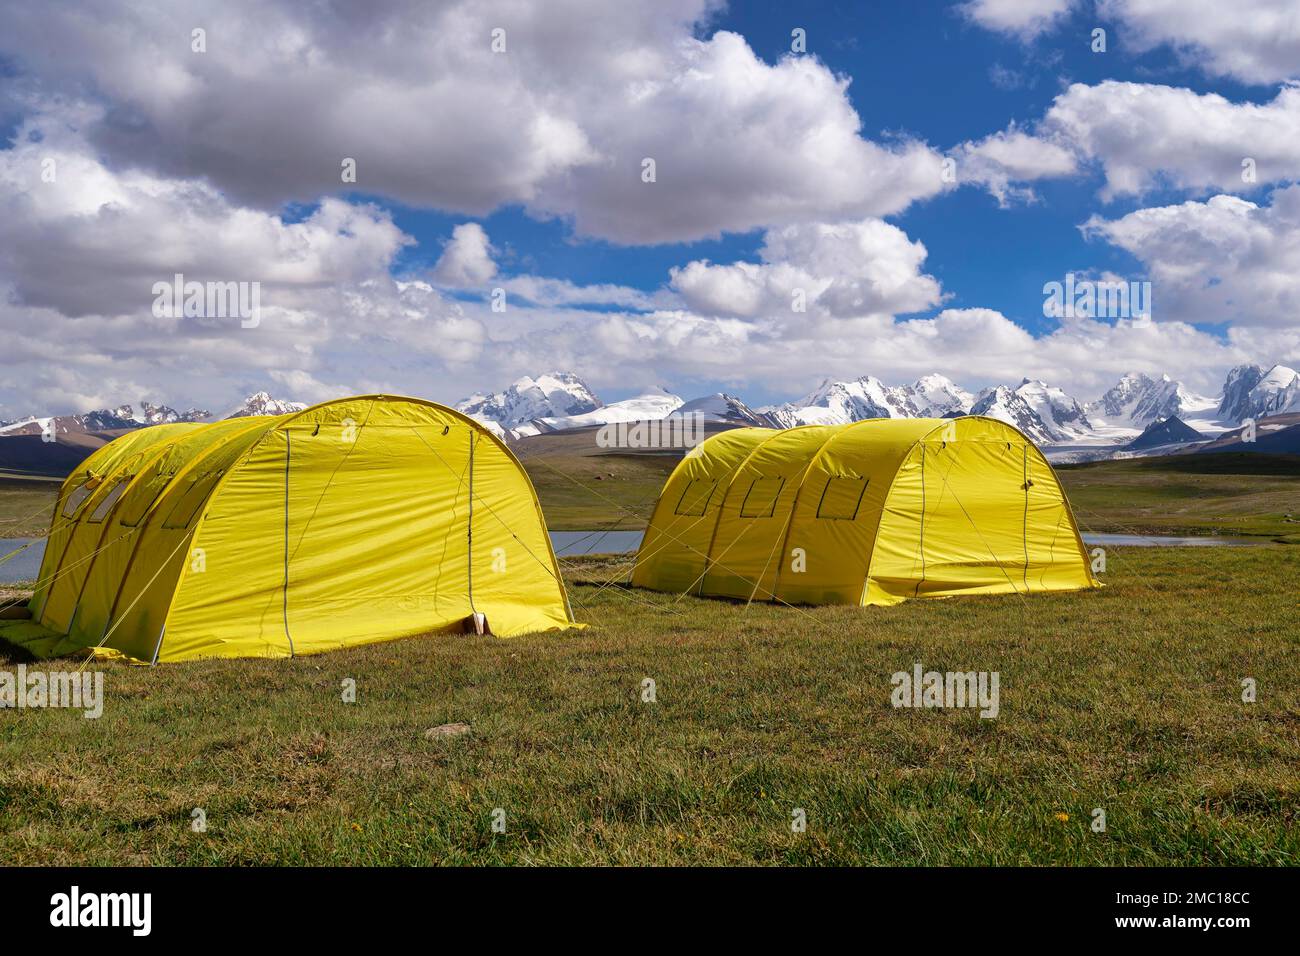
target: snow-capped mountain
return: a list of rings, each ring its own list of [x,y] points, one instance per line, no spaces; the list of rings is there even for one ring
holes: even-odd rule
[[[906,390],[910,390],[913,401],[922,417],[946,417],[967,413],[973,404],[976,396],[958,386],[945,376],[937,374],[929,374],[919,379],[910,386],[901,386]]]
[[[224,419],[252,416],[270,415],[275,416],[302,410],[307,407],[304,403],[285,400],[275,399],[268,393],[264,391],[259,391],[243,399],[243,403],[223,416]]]
[[[762,427],[772,427],[772,421],[765,415],[755,411],[738,397],[725,393],[713,393],[684,403],[673,412],[673,416],[701,415],[704,422],[720,422]]]
[[[855,380],[840,382],[825,379],[818,388],[798,401],[768,409],[768,415],[783,427],[807,424],[835,424],[877,418],[914,417],[917,411],[909,398],[898,389],[885,386],[879,379],[868,375]]]
[[[456,406],[484,424],[499,437],[511,440],[568,429],[624,422],[661,420],[667,417],[699,414],[705,422],[774,428],[774,422],[766,415],[754,410],[738,397],[724,393],[716,393],[686,402],[679,396],[660,390],[608,404],[601,404],[575,375],[553,375],[532,379],[521,379],[521,399],[514,399],[509,390],[490,396],[473,396]],[[568,415],[544,415],[523,419],[524,409],[534,410],[539,406],[527,404],[528,382],[541,382],[545,379],[568,380],[578,383],[584,391],[574,396],[580,404],[596,401],[596,408]]]
[[[1139,432],[1155,420],[1177,417],[1186,422],[1208,422],[1213,420],[1218,401],[1193,393],[1179,382],[1164,374],[1157,380],[1143,373],[1131,372],[1124,376],[1098,400],[1087,404],[1084,410],[1092,419],[1098,430],[1126,431]]]
[[[647,420],[699,411],[707,421],[780,428],[809,424],[837,424],[879,417],[949,417],[966,414],[986,415],[1011,423],[1041,445],[1056,445],[1060,454],[1108,455],[1139,436],[1151,423],[1174,418],[1209,439],[1240,423],[1241,419],[1300,410],[1300,374],[1286,367],[1243,366],[1230,372],[1221,397],[1205,398],[1165,375],[1157,378],[1137,371],[1125,375],[1098,400],[1083,404],[1057,386],[1026,378],[1018,385],[1000,385],[984,389],[977,398],[941,374],[925,375],[909,385],[888,385],[872,375],[844,381],[825,379],[815,390],[796,401],[753,409],[737,396],[719,393],[683,403],[665,391],[603,406],[577,375],[565,372],[520,380],[501,393],[475,395],[457,405],[506,438],[613,422]]]
[[[622,422],[630,422],[662,419],[683,406],[682,398],[664,391],[658,391],[603,405],[591,411],[569,416],[557,416],[534,419],[510,430],[511,437],[522,437],[545,432]]]
[[[1257,418],[1300,411],[1300,373],[1286,366],[1274,365],[1263,377],[1250,394],[1250,399]]]
[[[30,416],[14,421],[0,424],[0,436],[52,434],[56,437],[60,435],[131,429],[166,423],[206,421],[211,417],[209,411],[193,408],[181,413],[165,405],[155,405],[146,401],[141,403],[141,411],[137,413],[131,404],[123,404],[111,409],[99,409],[79,415]]]
[[[1057,446],[1054,456],[1106,457],[1139,436],[1150,424],[1172,421],[1210,440],[1247,420],[1300,412],[1300,373],[1286,366],[1242,365],[1229,371],[1221,395],[1212,399],[1196,394],[1168,376],[1153,377],[1136,371],[1125,375],[1098,400],[1083,405],[1058,387],[1025,378],[1018,386],[1000,385],[984,389],[977,398],[941,374],[928,374],[909,384],[888,386],[872,375],[844,381],[827,380],[799,400],[754,410],[738,396],[720,392],[687,401],[662,389],[605,405],[576,373],[560,372],[522,378],[498,393],[476,393],[455,406],[480,421],[501,438],[511,439],[556,431],[624,422],[649,421],[699,412],[707,422],[780,428],[809,424],[838,424],[871,418],[950,417],[967,414],[985,415],[1009,422],[1040,444]],[[210,413],[196,408],[183,412],[143,401],[138,408],[129,404],[68,416],[31,416],[0,424],[0,436],[119,431],[167,422],[211,421]],[[287,414],[307,407],[259,390],[223,417]]]
[[[1038,414],[1033,407],[1019,391],[1008,386],[996,386],[981,392],[970,410],[970,414],[991,417],[1007,422],[1017,428],[1037,443],[1048,443],[1063,440]]]
[[[1015,390],[1016,395],[1033,411],[1053,442],[1074,440],[1089,436],[1094,430],[1083,407],[1074,399],[1059,388],[1026,378]]]
[[[1266,371],[1259,366],[1239,366],[1229,373],[1219,411],[1222,417],[1238,423],[1248,418],[1254,419],[1300,411],[1300,373],[1286,366],[1276,364]]]
[[[119,416],[116,411],[101,410],[79,415],[45,416],[29,416],[13,421],[0,424],[0,436],[15,435],[33,435],[47,433],[57,435],[127,429],[139,427],[140,423],[129,417]]]
[[[144,425],[150,425],[181,422],[186,423],[202,422],[211,418],[211,413],[207,410],[191,408],[183,412],[179,412],[165,405],[154,405],[146,401],[141,401],[141,413],[135,415],[130,404],[121,406],[115,412]]]
[[[580,415],[601,408],[603,404],[579,377],[571,373],[554,372],[533,378],[526,375],[502,391],[489,394],[476,393],[455,404],[456,409],[482,422],[491,422],[508,432],[535,419],[560,418]]]
[[[1217,410],[1220,417],[1225,420],[1240,421],[1251,416],[1250,396],[1253,389],[1258,385],[1264,374],[1264,370],[1259,365],[1244,365],[1235,367],[1228,372],[1220,402]]]
[[[824,381],[817,390],[797,402],[765,409],[766,416],[780,428],[804,424],[835,424],[873,418],[947,417],[966,414],[981,414],[1006,420],[1041,442],[1069,441],[1090,433],[1090,425],[1081,405],[1060,389],[1026,379],[1019,387],[1001,386],[983,391],[978,399],[942,375],[932,373],[909,385],[887,386],[871,375],[847,382]]]
[[[969,410],[974,397],[942,375],[931,374],[910,385],[888,386],[873,376],[868,375],[852,381],[834,381],[827,379],[814,391],[796,402],[766,408],[762,411],[779,428],[807,424],[837,424],[873,418],[938,417],[953,414],[962,414]]]

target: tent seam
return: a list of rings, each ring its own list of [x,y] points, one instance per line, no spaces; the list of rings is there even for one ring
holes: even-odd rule
[[[799,426],[794,429],[774,430],[772,435],[759,441],[737,465],[731,473],[729,481],[719,504],[708,546],[705,550],[705,564],[698,581],[699,594],[703,594],[704,584],[714,563],[713,555],[717,533],[721,523],[721,518],[731,491],[740,472],[761,449],[781,435],[802,428],[819,427],[821,426]]]
[[[772,590],[773,597],[777,597],[780,593],[781,574],[784,564],[784,557],[794,525],[794,519],[798,504],[808,480],[809,475],[821,457],[836,439],[850,432],[856,426],[868,422],[880,421],[880,418],[870,418],[851,423],[845,428],[832,431],[820,445],[805,467],[799,486],[796,490],[791,506],[791,513],[781,541],[782,561],[778,564]]]
[[[216,454],[240,437],[254,431],[257,425],[231,433],[230,437],[206,448],[201,455],[196,456],[174,474],[171,481],[161,490],[137,526],[139,534],[124,569],[105,624],[106,629],[110,627],[133,566],[140,542],[153,519],[161,510],[160,506],[171,490],[176,487],[181,479],[196,471],[198,467],[212,455]],[[170,608],[169,600],[154,657],[155,664],[163,645]],[[196,437],[203,432],[197,430],[184,434],[182,438]],[[191,536],[196,538],[199,522],[197,522]],[[185,573],[184,565],[178,577],[178,583]],[[215,486],[209,497],[216,491]],[[221,423],[209,423],[214,426]],[[205,430],[210,426],[202,426]]]

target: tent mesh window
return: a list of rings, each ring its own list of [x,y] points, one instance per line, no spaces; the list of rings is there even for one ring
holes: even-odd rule
[[[695,480],[690,482],[684,490],[675,509],[675,514],[683,516],[700,516],[704,515],[717,485],[717,480]]]
[[[762,477],[754,479],[741,505],[740,516],[753,518],[773,516],[776,504],[785,482],[785,477]]]
[[[836,520],[855,520],[868,483],[868,479],[856,476],[831,476],[823,489],[816,513],[817,518]]]
[[[71,519],[80,509],[90,495],[92,490],[88,481],[71,492],[66,500],[62,513],[63,517]]]
[[[169,513],[163,524],[163,528],[171,530],[188,528],[199,511],[208,499],[209,494],[222,474],[223,470],[217,470],[196,477]]]
[[[123,478],[118,480],[105,496],[101,499],[88,519],[88,523],[101,523],[112,509],[125,490],[130,478]]]
[[[128,527],[135,527],[140,521],[170,481],[174,475],[174,471],[159,471],[150,479],[141,490],[132,495],[119,518],[119,524]]]

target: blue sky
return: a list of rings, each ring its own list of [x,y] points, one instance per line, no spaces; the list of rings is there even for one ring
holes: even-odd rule
[[[797,18],[818,41],[813,52],[837,72],[853,78],[849,94],[871,136],[904,129],[944,149],[1012,123],[1031,124],[1041,117],[1064,85],[1116,79],[1167,84],[1238,99],[1261,95],[1261,89],[1222,78],[1206,80],[1165,47],[1140,54],[1111,43],[1105,54],[1091,52],[1091,30],[1098,25],[1113,32],[1114,23],[1080,4],[1050,34],[1031,42],[985,30],[960,15],[952,3],[923,0],[906,4],[811,4]],[[1052,325],[1041,313],[1043,277],[1086,268],[1138,275],[1142,266],[1132,255],[1083,238],[1077,227],[1098,209],[1098,176],[1040,184],[1038,202],[1001,208],[990,195],[968,191],[917,204],[891,220],[927,245],[929,268],[953,294],[951,305],[994,308],[1038,334]],[[755,1],[733,9],[721,18],[718,27],[742,32],[762,55],[774,61],[788,46],[785,4]],[[1109,216],[1178,200],[1177,191],[1154,191],[1140,201],[1117,201],[1105,207]]]
[[[1225,5],[1196,0],[1172,14],[1160,0],[988,0],[886,4],[741,2],[561,3],[534,10],[452,1],[417,11],[396,2],[344,13],[245,0],[217,13],[201,4],[97,6],[97,17],[132,29],[87,34],[74,3],[43,19],[12,5],[0,54],[9,225],[0,233],[1,320],[21,341],[0,396],[0,418],[42,401],[63,411],[142,398],[217,406],[255,388],[309,401],[346,391],[397,390],[446,401],[554,368],[578,372],[608,401],[663,385],[687,397],[727,389],[757,405],[794,398],[826,377],[876,376],[892,384],[935,370],[974,390],[1031,375],[1092,399],[1126,370],[1171,374],[1210,394],[1233,365],[1300,360],[1293,184],[1300,178],[1300,147],[1281,131],[1300,128],[1300,28],[1281,0]],[[173,322],[148,313],[150,280],[180,272],[203,280],[260,282],[265,315],[254,335],[221,321]],[[1111,317],[1075,324],[1043,316],[1043,285],[1070,272],[1153,283],[1154,326]],[[644,153],[658,154],[660,182],[641,190],[634,165]],[[937,165],[948,156],[958,160],[956,188],[937,184]],[[358,182],[337,182],[339,157],[357,158]],[[790,291],[812,290],[808,314],[790,315]],[[504,23],[510,48],[488,53],[489,32]],[[792,29],[806,30],[807,53],[790,60]],[[1258,182],[1242,183],[1238,163],[1258,158]],[[508,293],[509,313],[490,310],[494,288]],[[56,183],[35,178],[55,158],[62,172]],[[1107,30],[1105,53],[1090,49],[1094,26]],[[205,24],[204,50],[192,46],[194,24]]]
[[[1033,125],[1065,85],[1115,79],[1166,84],[1245,101],[1269,96],[1267,84],[1244,84],[1227,77],[1208,79],[1166,47],[1140,53],[1111,45],[1103,55],[1091,51],[1092,28],[1114,26],[1086,6],[1076,7],[1052,34],[1032,41],[988,31],[962,16],[952,3],[924,0],[903,4],[810,3],[793,13],[787,3],[756,0],[727,8],[696,32],[705,37],[717,29],[737,32],[770,64],[789,54],[793,27],[805,29],[809,53],[852,82],[848,92],[868,137],[911,134],[943,150],[1013,123]],[[1143,197],[1098,204],[1099,175],[1087,175],[1038,185],[1036,201],[1003,207],[990,194],[963,190],[916,204],[890,219],[928,249],[927,267],[951,294],[948,306],[994,308],[1037,335],[1054,326],[1042,313],[1044,277],[1061,277],[1069,270],[1108,270],[1125,275],[1142,276],[1142,265],[1132,254],[1083,237],[1078,227],[1101,207],[1111,216],[1180,199],[1180,190],[1153,190]],[[566,277],[580,284],[617,283],[651,291],[662,285],[670,267],[698,257],[720,262],[754,258],[762,231],[726,235],[717,240],[630,247],[574,237],[570,222],[540,221],[511,206],[480,220],[513,270]],[[463,217],[397,207],[394,220],[421,243],[399,259],[398,271],[422,270],[436,261],[441,241]],[[750,392],[763,402],[781,397],[759,383]],[[1205,323],[1220,335],[1224,329],[1211,315]],[[888,379],[889,369],[872,370]]]
[[[1103,22],[1080,8],[1050,37],[1031,43],[985,30],[961,17],[952,3],[923,0],[898,4],[810,3],[793,14],[788,3],[754,1],[727,7],[697,33],[731,30],[744,36],[756,53],[772,64],[790,53],[792,24],[807,30],[809,53],[852,81],[848,93],[869,137],[909,132],[942,149],[978,138],[1013,121],[1027,125],[1042,116],[1064,83],[1118,79],[1161,82],[1238,99],[1261,96],[1261,88],[1223,79],[1208,81],[1165,48],[1140,54],[1112,48],[1100,56],[1090,50],[1090,29]],[[954,303],[995,307],[1031,327],[1042,328],[1042,276],[1057,276],[1072,268],[1140,268],[1132,256],[1083,239],[1076,227],[1097,210],[1098,176],[1041,185],[1041,202],[1002,209],[987,193],[963,192],[918,204],[891,219],[930,249],[929,266],[954,294]],[[514,270],[566,277],[580,283],[617,282],[650,291],[662,285],[670,267],[696,257],[725,261],[752,257],[762,240],[758,231],[689,243],[629,247],[574,237],[570,223],[540,221],[511,206],[480,220],[494,240],[509,249]],[[467,217],[389,205],[397,223],[421,242],[395,266],[400,271],[431,267],[452,227]],[[1119,200],[1107,206],[1108,212],[1129,212],[1145,203]],[[1177,191],[1156,192],[1146,198],[1174,202]],[[995,82],[998,69],[1014,75]]]

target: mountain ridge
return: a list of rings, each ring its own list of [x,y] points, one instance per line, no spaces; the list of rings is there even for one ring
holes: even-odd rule
[[[119,431],[170,423],[207,421],[211,416],[210,411],[193,408],[181,413],[165,405],[157,405],[143,400],[138,414],[132,404],[123,404],[111,409],[106,408],[73,415],[30,416],[7,422],[0,422],[0,436],[51,434],[57,439],[58,435]]]
[[[1039,444],[1061,446],[1077,445],[1116,449],[1138,438],[1151,423],[1176,417],[1205,441],[1240,424],[1244,419],[1300,409],[1300,375],[1285,366],[1275,365],[1266,370],[1259,366],[1240,366],[1230,371],[1218,398],[1203,397],[1167,375],[1155,377],[1142,372],[1127,372],[1098,399],[1084,403],[1049,383],[1026,377],[1017,385],[995,384],[974,395],[941,374],[931,373],[906,384],[890,385],[870,374],[847,380],[824,378],[816,388],[797,400],[754,408],[735,395],[720,393],[686,401],[671,414],[707,409],[709,419],[733,424],[782,428],[811,424],[838,424],[870,418],[945,417],[980,413],[1012,423]],[[628,420],[625,414],[614,414],[615,403],[607,407],[577,375],[553,372],[535,379],[526,376],[506,389],[488,396],[476,394],[456,405],[507,439],[563,427]],[[541,410],[551,414],[535,415],[525,424],[520,415],[502,416],[497,409],[509,407],[511,391],[525,392],[540,379],[575,381],[580,391],[549,395]],[[572,400],[583,401],[595,406],[579,416],[554,415],[556,404]],[[1229,418],[1218,413],[1227,408]]]
[[[1026,376],[1018,385],[996,384],[973,394],[940,373],[930,373],[906,384],[890,385],[870,374],[840,381],[825,377],[817,387],[797,400],[754,408],[737,395],[721,392],[687,400],[662,388],[606,404],[577,373],[558,371],[522,377],[497,392],[476,392],[453,406],[508,440],[567,429],[698,413],[713,423],[779,428],[811,424],[839,424],[871,418],[950,417],[968,414],[988,415],[1009,422],[1038,443],[1092,457],[1137,441],[1151,425],[1175,419],[1188,430],[1170,429],[1191,442],[1189,431],[1205,442],[1242,425],[1247,420],[1300,412],[1300,373],[1277,362],[1271,366],[1241,365],[1228,370],[1221,392],[1214,398],[1198,395],[1171,377],[1129,371],[1096,400],[1082,403],[1058,387]],[[141,402],[139,412],[131,403],[74,415],[29,416],[0,424],[0,436],[115,432],[169,422],[214,421],[209,411],[192,408],[182,413],[165,405]],[[277,398],[258,390],[220,418],[284,414],[305,408],[306,404]]]

